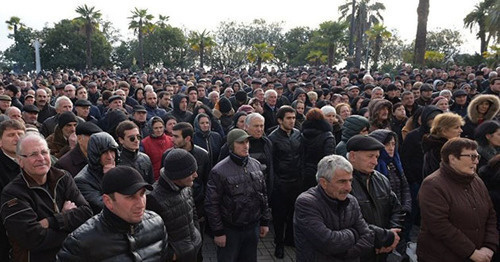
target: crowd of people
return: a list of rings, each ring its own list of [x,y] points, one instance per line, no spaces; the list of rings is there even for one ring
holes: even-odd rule
[[[203,261],[202,245],[206,240],[215,242],[218,261],[257,261],[257,242],[273,228],[276,259],[283,259],[285,246],[293,246],[298,261],[408,261],[407,243],[416,242],[418,261],[500,261],[496,254],[499,243],[500,209],[500,68],[454,66],[447,69],[416,69],[405,65],[394,75],[357,69],[343,70],[320,68],[213,70],[196,69],[179,71],[162,68],[150,72],[121,70],[71,71],[44,72],[34,75],[0,74],[0,188],[1,194],[0,261]]]

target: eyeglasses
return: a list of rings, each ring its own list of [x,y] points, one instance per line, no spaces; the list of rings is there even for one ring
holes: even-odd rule
[[[474,161],[477,159],[478,160],[482,159],[480,158],[482,157],[478,154],[462,154],[459,156],[466,156],[470,157],[471,160]]]
[[[41,155],[44,157],[49,155],[50,154],[50,150],[43,150],[39,152],[37,151],[38,152],[33,152],[27,155],[24,155],[20,154],[19,156],[26,158],[34,159],[37,158]]]
[[[134,136],[129,136],[128,138],[130,142],[135,142],[136,138],[140,141],[142,138],[142,136],[141,135],[138,135]]]

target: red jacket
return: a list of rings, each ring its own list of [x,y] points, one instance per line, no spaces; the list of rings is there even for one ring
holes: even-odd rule
[[[153,172],[155,181],[159,179],[161,165],[162,155],[166,150],[174,146],[172,138],[164,133],[161,137],[156,137],[148,136],[142,140],[142,146],[143,150],[142,151],[150,157],[153,167]]]

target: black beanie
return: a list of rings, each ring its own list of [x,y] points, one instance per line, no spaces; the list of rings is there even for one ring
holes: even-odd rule
[[[240,102],[246,102],[247,98],[247,93],[245,91],[241,90],[237,91],[235,95],[235,99]]]
[[[69,111],[61,113],[58,119],[58,125],[61,129],[62,128],[67,124],[73,122],[78,122],[77,118],[73,112]]]
[[[169,151],[169,152],[164,161],[164,173],[169,179],[174,180],[182,179],[187,177],[197,170],[197,164],[196,160],[188,151],[181,149],[173,149]]]
[[[232,107],[231,103],[228,98],[222,97],[219,102],[219,108],[220,112],[225,113],[227,113],[231,111]]]

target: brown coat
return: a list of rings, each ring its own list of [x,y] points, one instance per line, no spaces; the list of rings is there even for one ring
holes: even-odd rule
[[[447,164],[442,162],[440,168],[425,179],[422,184],[419,194],[419,201],[421,209],[421,226],[417,248],[418,261],[437,261],[442,262],[453,261],[466,261],[475,250],[484,246],[496,252],[499,243],[498,232],[496,226],[496,215],[489,194],[482,180],[477,176],[467,176],[458,174]]]

